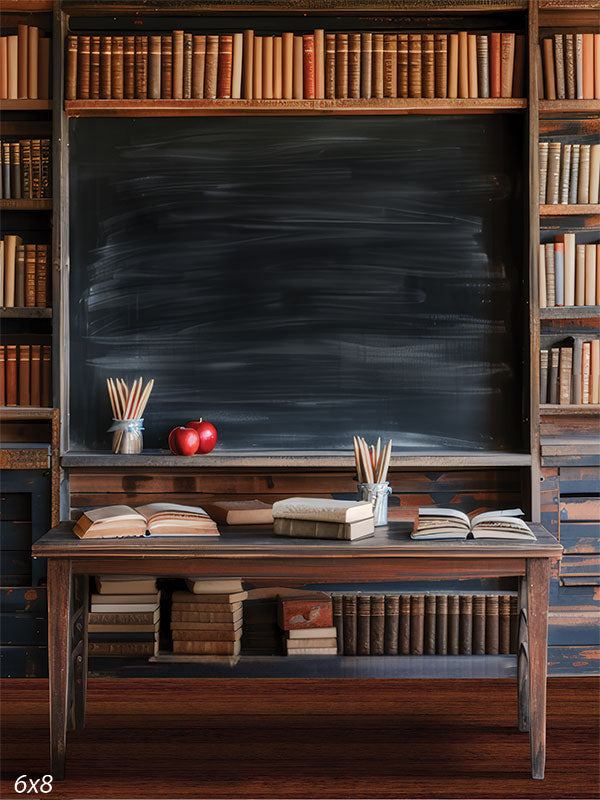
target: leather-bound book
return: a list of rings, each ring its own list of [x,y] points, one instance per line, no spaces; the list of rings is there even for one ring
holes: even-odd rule
[[[510,653],[516,654],[518,650],[518,637],[519,615],[519,604],[517,596],[509,596],[510,612]]]
[[[90,36],[90,67],[89,90],[89,99],[100,99],[100,55],[101,41],[100,36]]]
[[[8,99],[8,61],[7,38],[6,36],[0,36],[0,99]],[[4,358],[3,349],[2,350],[2,358]],[[5,376],[1,375],[0,376],[3,380]]]
[[[361,57],[360,80],[360,97],[366,99],[371,98],[372,94],[372,32],[361,33]]]
[[[586,246],[582,244],[580,245],[576,245],[576,288],[575,305],[580,306],[585,305],[585,260]]]
[[[411,609],[411,595],[400,595],[399,622],[398,648],[401,655],[410,655]]]
[[[486,621],[485,617],[486,609],[486,598],[482,595],[474,595],[472,601],[472,655],[481,655],[485,654],[485,641]]]
[[[479,97],[478,76],[477,49],[477,38],[475,34],[468,34],[468,95],[471,99]]]
[[[435,74],[434,51],[434,38],[433,34],[425,33],[422,36],[422,96],[426,98],[433,98],[435,95]]]
[[[439,655],[446,655],[448,651],[448,595],[438,595],[436,598],[435,636],[435,652]]]
[[[262,99],[273,99],[273,36],[264,36],[262,39]]]
[[[582,99],[594,99],[594,34],[585,32],[582,36]]]
[[[447,34],[434,34],[434,54],[435,96],[438,98],[447,98],[447,55]]]
[[[42,345],[41,376],[41,397],[42,407],[47,408],[52,408],[52,382],[51,359],[51,345]]]
[[[6,366],[6,406],[16,406],[18,403],[17,362],[17,345],[6,344],[5,348]]]
[[[407,33],[397,33],[397,40],[398,45],[397,66],[398,73],[397,78],[397,89],[399,98],[409,98],[409,42]]]
[[[135,36],[123,36],[123,46],[124,50],[123,54],[124,74],[124,99],[135,99],[135,74],[136,70],[135,49]]]
[[[16,263],[16,255],[17,247],[22,241],[17,235],[9,234],[4,237],[4,307],[15,307],[15,285]]]
[[[542,49],[544,73],[544,95],[546,100],[552,100],[556,99],[556,84],[554,60],[554,44],[552,38],[544,38],[542,41]]]
[[[459,59],[459,35],[453,33],[448,36],[448,98],[458,98],[458,81]]]
[[[24,244],[25,258],[25,307],[35,307],[36,303],[36,260],[37,248],[35,244]]]
[[[589,203],[589,188],[590,166],[590,145],[586,144],[582,144],[579,148],[579,174],[578,179],[577,204],[585,204]]]
[[[408,54],[409,70],[409,97],[414,98],[418,98],[422,97],[422,55],[421,34],[409,34],[409,50]]]
[[[233,37],[232,66],[232,76],[231,95],[232,99],[241,99],[242,95],[243,52],[243,33],[235,33]],[[185,79],[185,64],[184,67],[184,97],[186,88]],[[274,66],[274,81],[278,71]],[[187,39],[187,34],[184,43],[184,53]],[[281,92],[278,96],[274,91],[274,97],[281,96]],[[277,40],[281,43],[281,38],[277,36]]]
[[[91,52],[91,48],[90,36],[84,35],[77,37],[77,97],[80,99],[90,99],[90,73],[91,65],[90,60]]]
[[[372,66],[372,96],[375,98],[382,98],[384,90],[383,65],[383,46],[384,48],[383,34],[377,33],[373,33],[372,42],[373,65]]]
[[[123,99],[124,93],[124,41],[122,36],[114,36],[112,43],[112,99]]]
[[[20,155],[20,142],[13,142],[10,146],[10,159],[11,181],[11,196],[18,199],[23,197],[22,178]]]
[[[358,99],[361,95],[361,33],[350,33],[348,36],[348,97]]]
[[[171,95],[173,99],[183,99],[183,76],[184,44],[184,30],[174,30],[172,33],[172,90]]]
[[[436,595],[427,595],[425,599],[424,640],[424,653],[427,655],[434,655],[436,651]]]
[[[371,597],[371,613],[370,634],[371,638],[370,645],[370,655],[384,655],[385,649],[385,596],[381,595],[375,595]]]
[[[19,345],[19,358],[18,377],[19,387],[18,404],[21,406],[31,406],[30,391],[30,346],[26,345]]]
[[[6,369],[5,346],[0,344],[0,406],[7,406],[6,397]]]
[[[512,96],[512,91],[514,71],[515,47],[515,33],[501,33],[501,97],[508,98]]]
[[[283,42],[281,36],[273,36],[273,99],[282,99],[283,95]],[[235,54],[235,38],[234,40],[234,56]]]
[[[283,74],[282,89],[283,99],[293,99],[293,44],[294,38],[293,33],[286,32],[282,34],[282,44]]]
[[[559,204],[567,204],[569,195],[570,170],[571,162],[572,145],[566,144],[562,147],[561,156],[561,160],[559,178]]]
[[[539,183],[539,204],[542,205],[546,203],[547,177],[548,165],[549,143],[544,141],[539,141],[538,146]]]
[[[387,595],[384,601],[384,653],[387,655],[397,655],[399,648],[399,614],[400,598],[396,595]]]
[[[164,99],[171,99],[173,87],[173,40],[171,35],[163,34],[161,37],[161,97]],[[218,51],[218,36],[214,37],[217,41],[216,45],[215,64]],[[216,74],[214,82],[216,93]]]
[[[473,598],[469,595],[461,595],[459,599],[460,614],[459,627],[459,651],[461,655],[471,655],[472,651],[472,638],[473,626],[472,603]]]
[[[148,52],[149,44],[147,36],[138,35],[134,37],[134,95],[136,99],[146,99],[148,94]]]
[[[30,377],[30,396],[31,406],[38,407],[42,406],[41,397],[41,386],[42,376],[41,353],[41,346],[33,344],[31,348]]]
[[[370,636],[371,638],[371,597],[367,595],[358,595],[357,600],[357,655],[370,655],[371,651]]]
[[[393,98],[397,97],[397,38],[396,34],[389,34],[385,33],[383,39],[384,48],[383,69],[384,97],[388,97]],[[433,62],[430,68],[433,70]],[[433,61],[433,51],[431,55]]]
[[[527,93],[525,87],[526,63],[526,43],[524,34],[515,34],[515,45],[514,66],[513,77],[512,96],[521,98],[526,97]]]
[[[161,61],[162,39],[161,35],[150,35],[149,40],[148,71],[148,98],[153,99],[159,99],[161,96]]]
[[[51,96],[50,84],[51,66],[51,59],[50,55],[51,47],[51,39],[48,37],[41,37],[38,41],[38,99],[49,99]]]
[[[554,261],[555,283],[555,306],[564,306],[564,243],[561,241],[555,241],[554,246]]]
[[[575,64],[576,99],[583,99],[583,34],[578,33],[574,35]]]
[[[254,32],[251,28],[243,31],[243,55],[242,78],[242,97],[248,100],[253,98],[253,75],[254,53]],[[287,34],[283,34],[284,40]],[[286,97],[285,92],[284,86],[284,97]]]
[[[22,186],[21,186],[23,197],[29,199],[32,197],[31,173],[31,140],[21,140],[20,145],[21,154]]]
[[[7,91],[8,99],[18,99],[18,35],[10,35],[5,38],[7,38]],[[75,55],[75,72],[76,70],[76,53]]]
[[[343,614],[343,597],[340,595],[332,595],[332,604],[333,624],[336,629],[338,654],[343,656],[344,652],[344,637]]]
[[[112,95],[112,37],[108,36],[101,36],[100,66],[100,95],[101,99],[111,99]]]
[[[324,29],[315,29],[314,33],[315,51],[315,97],[318,99],[325,99],[325,34]],[[360,44],[359,49],[360,52]]]
[[[303,37],[294,35],[293,44],[293,99],[303,99]]]
[[[600,339],[593,339],[590,344],[591,373],[590,378],[591,385],[590,390],[590,403],[597,405],[600,403]],[[600,300],[600,291],[598,295],[598,300]],[[597,246],[597,250],[600,250],[600,247]]]
[[[48,198],[52,196],[51,187],[50,165],[51,151],[51,140],[46,138],[41,140],[41,197]]]
[[[499,595],[499,654],[510,654],[510,599],[511,599],[509,595]]]
[[[205,73],[204,98],[209,99],[215,99],[217,95],[218,60],[219,56],[219,35],[207,35],[206,40]]]
[[[205,65],[206,51],[206,35],[193,35],[192,46],[192,98],[199,99],[204,98]],[[250,99],[252,95],[250,86]],[[250,64],[252,62],[250,57]]]
[[[486,598],[485,619],[486,623],[485,632],[485,653],[494,655],[499,653],[499,597],[496,595],[488,595]]]
[[[560,348],[551,348],[550,357],[550,366],[548,383],[549,403],[554,405],[558,404],[559,390],[559,370]]]
[[[565,72],[565,91],[567,99],[576,99],[575,72],[575,50],[574,35],[568,33],[564,35],[564,50]]]
[[[582,391],[583,387],[582,378],[583,354],[583,343],[581,339],[575,338],[573,346],[572,383],[572,402],[575,404],[582,404]]]
[[[305,99],[315,99],[315,43],[313,34],[303,35],[303,94]]]
[[[252,93],[253,99],[262,99],[262,58],[263,42],[261,37],[255,35],[253,38],[253,84]]]
[[[501,33],[491,33],[489,37],[490,88],[490,95],[492,98],[497,97],[501,97],[501,79],[502,69],[501,46]]]
[[[232,62],[233,46],[233,40],[232,35],[220,35],[218,38],[218,57],[217,80],[217,98],[222,99],[231,99]]]
[[[580,144],[573,144],[571,151],[571,165],[569,183],[569,204],[576,204],[577,201],[579,173],[580,153]]]
[[[41,186],[41,140],[37,139],[31,139],[31,164],[30,171],[31,197],[35,199],[42,197]]]
[[[25,307],[25,256],[24,245],[21,243],[17,243],[16,253],[15,276],[15,307],[21,308]]]
[[[18,63],[17,86],[17,98],[28,98],[28,26],[25,24],[18,24],[17,28],[18,32],[17,36],[18,46]]]
[[[566,99],[566,82],[565,69],[564,46],[564,38],[563,34],[554,34],[554,57],[555,85],[556,95],[557,99]]]
[[[38,307],[48,307],[48,284],[49,280],[48,263],[48,246],[41,244],[36,246],[35,291],[35,305]]]
[[[342,33],[337,33],[336,38],[335,78],[336,98],[344,99],[348,98],[348,34]]]
[[[67,38],[66,65],[65,100],[74,100],[77,96],[77,83],[78,49],[78,37],[70,34]]]
[[[559,197],[559,183],[560,173],[561,151],[561,142],[550,142],[549,146],[547,176],[546,203],[551,204],[557,204]]]
[[[462,30],[458,35],[459,43],[458,47],[459,51],[458,90],[458,98],[469,98],[469,80],[468,69],[469,65],[468,56],[468,33]]]
[[[39,29],[35,26],[28,26],[28,40],[27,51],[28,55],[27,78],[27,97],[31,99],[38,99],[38,75]]]
[[[411,598],[411,616],[410,639],[410,651],[411,655],[423,655],[424,649],[424,608],[425,598],[421,595],[413,595]]]
[[[336,38],[335,34],[326,33],[325,38],[325,97],[328,99],[334,99],[336,95]]]
[[[344,655],[356,655],[357,649],[357,599],[356,595],[343,595],[343,649]]]
[[[560,347],[559,375],[559,405],[571,405],[571,393],[573,369],[573,349],[570,347]]]

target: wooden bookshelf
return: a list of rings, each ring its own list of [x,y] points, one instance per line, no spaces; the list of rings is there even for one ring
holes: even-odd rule
[[[14,406],[0,406],[0,421],[37,420],[52,420],[55,416],[56,409],[40,407]]]
[[[563,306],[561,307],[554,307],[540,308],[540,319],[551,320],[562,320],[589,319],[600,318],[600,306]]]
[[[51,211],[53,206],[52,199],[24,199],[11,198],[7,199],[0,199],[0,210],[5,211]]]
[[[540,414],[551,416],[581,416],[598,415],[600,412],[600,405],[594,404],[587,404],[577,405],[573,404],[567,405],[543,404],[540,407]]]
[[[11,319],[33,319],[52,318],[52,308],[42,307],[0,307],[0,318]]]
[[[600,204],[577,204],[573,205],[567,204],[552,204],[550,205],[540,205],[539,210],[540,216],[572,216],[595,215],[600,214]]]
[[[575,113],[589,114],[594,113],[600,113],[600,100],[539,100],[539,109],[540,115],[548,115],[564,113],[570,114]]]
[[[52,108],[52,100],[32,99],[0,99],[0,112],[19,111],[50,111]]]

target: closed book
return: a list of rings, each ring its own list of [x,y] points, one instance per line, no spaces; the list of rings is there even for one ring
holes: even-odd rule
[[[565,144],[562,149],[561,158],[561,162],[559,180],[559,204],[568,204],[570,175],[571,159],[572,146],[569,144]]]
[[[335,648],[335,654],[337,654],[337,640],[335,636],[330,638],[291,639],[287,639],[285,643],[287,651],[298,651],[310,648],[316,648],[320,649],[325,648]]]
[[[190,610],[185,611],[172,611],[171,618],[173,621],[184,622],[214,622],[225,623],[230,627],[234,627],[237,623],[241,623],[242,619],[242,610],[233,613],[229,612],[201,612]]]
[[[554,247],[554,262],[555,284],[555,306],[564,306],[564,244],[561,242],[555,242]]]
[[[340,595],[332,595],[332,609],[333,623],[336,630],[338,654],[344,654],[344,638],[343,615],[343,597]]]
[[[594,40],[593,44],[594,48],[594,99],[600,99],[600,33],[594,33]]]
[[[567,405],[571,404],[572,370],[573,352],[571,347],[560,347],[559,379],[559,405]]]
[[[288,640],[300,640],[305,641],[308,639],[318,639],[337,638],[337,629],[334,625],[329,627],[305,629],[296,629],[285,632]],[[332,602],[334,598],[332,595]]]
[[[148,96],[148,75],[149,53],[149,38],[146,36],[135,36],[134,50],[135,52],[135,64],[134,91],[136,99],[146,99]]]
[[[22,175],[20,157],[20,142],[10,144],[11,184],[11,195],[15,198],[23,198]]]
[[[293,99],[303,99],[303,36],[294,36],[293,41],[293,60],[292,91]]]
[[[15,277],[15,307],[25,308],[25,249],[23,244],[18,242],[16,250]]]
[[[89,642],[108,643],[120,643],[127,642],[131,643],[138,642],[150,642],[154,643],[156,640],[156,631],[150,631],[144,632],[122,631],[102,632],[96,631],[90,632],[88,628],[89,637],[88,638]]]
[[[111,83],[112,87],[112,98],[117,99],[123,99],[124,95],[124,40],[122,36],[113,36],[112,41]]]
[[[515,49],[514,62],[513,79],[512,96],[520,98],[527,96],[525,85],[526,67],[526,60],[527,56],[525,35],[521,34],[516,34],[515,39]]]
[[[576,259],[575,296],[575,305],[580,306],[585,305],[585,259],[586,245],[576,245]]]
[[[77,97],[80,99],[89,99],[90,95],[91,63],[90,64],[91,52],[91,45],[90,36],[84,35],[77,37]]]
[[[317,538],[346,540],[353,541],[374,535],[374,522],[373,518],[351,523],[319,522],[319,521],[297,519],[275,518],[273,531],[276,535],[303,538]]]
[[[499,630],[498,645],[499,643],[498,652],[501,654],[510,654],[510,595],[500,595],[498,599],[498,620]]]
[[[600,266],[597,262],[597,248],[593,245],[585,245],[585,305],[593,305],[598,304],[597,289],[598,275]]]
[[[235,33],[233,37],[232,62],[232,72],[231,95],[232,99],[240,99],[242,95],[243,51],[243,33]],[[274,64],[274,80],[278,73],[280,74],[280,66],[277,70]],[[274,93],[274,97],[281,97],[281,91]],[[280,36],[276,41],[281,42]]]
[[[468,34],[465,30],[458,33],[459,61],[458,88],[458,98],[469,98],[469,64],[468,41]]]
[[[173,653],[181,653],[201,655],[238,655],[241,651],[241,646],[240,641],[229,642],[223,641],[208,642],[206,641],[183,641],[175,640],[173,643]]]
[[[468,34],[468,94],[469,98],[477,98],[479,95],[478,76],[476,34]]]
[[[509,596],[510,612],[510,653],[517,653],[518,647],[519,610],[519,604],[517,596]]]
[[[372,65],[372,85],[371,92],[373,98],[382,98],[384,95],[384,38],[383,34],[377,33],[373,33],[372,40],[372,54],[373,58]],[[419,74],[419,82],[420,80],[420,72]]]
[[[287,598],[281,596],[278,608],[278,622],[282,630],[305,629],[310,628],[329,627],[333,626],[332,607],[331,597],[325,599],[316,595],[308,593],[304,595]]]
[[[579,173],[580,145],[578,144],[573,144],[571,151],[571,164],[569,186],[569,204],[577,204],[578,185]]]
[[[336,38],[335,78],[335,85],[336,97],[342,99],[348,98],[348,34],[342,33],[337,33]]]
[[[46,408],[50,408],[53,406],[52,401],[52,382],[51,359],[51,345],[43,345],[41,354],[42,358],[41,369],[42,373],[41,378],[41,399],[42,407]]]
[[[17,375],[18,371],[17,362],[17,346],[9,344],[5,346],[6,376],[6,385],[5,389],[7,406],[16,406],[18,403],[18,380]]]
[[[424,654],[429,655],[434,655],[436,651],[436,595],[426,595],[425,600],[424,637]]]
[[[575,234],[569,233],[563,234],[564,246],[564,302],[565,306],[571,306],[575,305]]]
[[[314,48],[315,92],[315,98],[320,99],[325,99],[325,34],[324,29],[319,28],[314,30]],[[360,34],[351,34],[351,36],[359,36],[359,54],[360,52]]]
[[[335,34],[325,33],[325,97],[328,99],[334,99],[336,95],[336,38]]]
[[[582,363],[581,368],[582,392],[582,404],[590,404],[590,389],[591,367],[591,342],[582,342]],[[565,350],[569,348],[561,348]]]
[[[490,43],[489,52],[490,74],[490,97],[501,97],[502,85],[502,66],[501,43],[501,33],[492,33],[489,35]]]
[[[232,642],[240,640],[243,634],[241,626],[235,629],[230,628],[226,630],[218,630],[214,628],[190,627],[200,625],[202,623],[172,623],[171,628],[171,636],[173,640],[194,641],[227,641]]]
[[[343,649],[344,655],[356,655],[357,649],[357,599],[356,595],[343,595]]]
[[[32,163],[31,140],[21,140],[21,158],[22,180],[22,184],[21,188],[23,197],[28,198],[32,198]]]
[[[31,405],[35,407],[42,407],[41,395],[42,373],[41,345],[31,345],[30,383],[30,389]]]
[[[184,30],[174,30],[172,33],[172,85],[171,96],[175,99],[183,99],[183,73],[184,51]]]
[[[551,348],[550,357],[550,365],[548,386],[549,402],[551,404],[558,404],[558,400],[559,394],[558,390],[559,386],[559,370],[560,348]]]
[[[486,632],[486,598],[482,595],[475,595],[472,599],[472,655],[483,655],[486,651],[486,640],[485,636]]]
[[[360,92],[360,97],[366,99],[371,98],[372,94],[372,32],[361,33],[361,45]]]
[[[409,98],[409,66],[408,62],[409,58],[408,52],[409,50],[408,33],[397,33],[397,44],[398,48],[397,57],[397,92],[399,98]],[[363,34],[362,44],[363,52],[363,73],[366,56],[364,54],[365,43]],[[440,52],[439,59],[443,58]]]
[[[273,36],[264,36],[262,39],[262,99],[273,99]]]
[[[328,656],[337,654],[337,647],[325,647],[323,648],[306,648],[290,650],[286,651],[288,656],[313,655],[326,655]]]
[[[16,260],[17,246],[23,242],[20,237],[12,234],[4,236],[4,307],[15,307],[15,289],[16,267]]]
[[[557,99],[566,99],[566,79],[565,72],[564,49],[564,36],[560,32],[554,35],[554,55],[555,83],[556,95]]]
[[[590,166],[590,145],[586,144],[582,144],[579,149],[580,153],[579,160],[579,170],[577,196],[577,204],[585,204],[589,203],[589,188]]]
[[[539,181],[539,204],[542,205],[546,203],[547,175],[548,165],[549,143],[545,141],[539,141],[538,146]]]
[[[425,597],[421,595],[411,595],[410,634],[410,651],[411,655],[423,655],[424,647]]]
[[[205,73],[204,94],[204,98],[209,99],[216,99],[217,95],[218,66],[219,52],[219,36],[215,35],[207,35],[206,40]]]
[[[2,174],[3,194],[3,198],[13,198],[11,183],[10,164],[10,143],[5,142],[1,143],[2,149]]]
[[[434,34],[434,69],[435,91],[435,97],[440,98],[447,98],[447,34]]]
[[[431,98],[435,97],[435,56],[434,35],[429,33],[423,33],[421,39],[422,80],[422,96],[425,98]]]
[[[6,364],[5,349],[4,345],[0,345],[0,406],[7,406],[6,395]]]
[[[233,616],[242,609],[242,602],[234,603],[198,603],[172,602],[172,611],[193,611],[203,613],[214,613],[225,612]]]
[[[573,404],[582,404],[582,364],[583,360],[582,356],[583,352],[583,343],[581,339],[575,338],[573,346],[572,382],[571,393]]]
[[[47,307],[48,303],[48,247],[45,245],[37,245],[36,250],[36,307]]]
[[[89,642],[88,647],[88,653],[90,657],[148,657],[154,655],[157,648],[154,642],[115,642],[111,643]]]
[[[144,576],[114,576],[104,575],[95,577],[95,583],[98,594],[107,595],[127,595],[150,594],[156,594],[157,590],[156,581],[156,577]]]
[[[112,37],[108,36],[102,36],[100,44],[100,99],[111,99],[112,95]]]
[[[214,593],[195,592],[190,589],[190,591],[174,591],[171,596],[173,604],[180,603],[191,604],[194,606],[209,605],[213,606],[226,604],[230,606],[234,605],[239,606],[248,596],[247,591],[241,591]],[[187,580],[188,587],[191,581]]]
[[[30,395],[30,346],[26,345],[19,345],[19,363],[18,372],[19,390],[18,401],[20,406],[31,406]]]
[[[472,655],[472,650],[473,613],[472,612],[473,598],[469,595],[460,595],[459,600],[460,619],[459,620],[459,651],[461,655]]]
[[[161,96],[161,61],[162,39],[161,35],[150,35],[149,40],[148,67],[148,98],[153,99],[159,99]]]
[[[409,36],[409,50],[408,54],[409,74],[409,98],[422,98],[422,49],[421,34],[411,34]]]
[[[241,618],[234,621],[218,621],[214,622],[206,621],[199,621],[195,619],[174,619],[171,616],[170,625],[170,630],[181,630],[198,631],[202,634],[201,638],[210,640],[219,638],[215,634],[224,632],[236,634],[246,628],[246,623]],[[185,615],[188,617],[190,613],[182,612],[177,612],[178,617]],[[281,632],[276,625],[277,638]],[[234,635],[232,639],[227,638],[226,640],[234,640],[239,637]]]
[[[544,38],[542,41],[542,50],[544,73],[544,95],[546,100],[556,100],[556,86],[554,60],[554,44],[552,38]]]
[[[348,36],[348,96],[355,99],[360,98],[361,94],[361,33],[350,33]],[[396,76],[394,76],[394,87],[396,84]],[[395,65],[395,57],[394,59],[394,67]]]
[[[539,304],[540,308],[544,308],[548,306],[547,297],[546,277],[545,254],[545,249],[543,244],[538,245],[538,278],[539,300]]]
[[[206,49],[206,35],[194,35],[192,39],[192,98],[199,99],[204,98],[205,67]]]
[[[499,597],[496,595],[488,595],[485,599],[485,653],[494,655],[500,653],[499,644]]]
[[[400,655],[408,655],[410,651],[411,609],[411,595],[400,595],[399,622],[398,647]]]
[[[254,78],[253,74],[254,62],[254,32],[251,28],[243,31],[243,53],[242,76],[242,97],[245,99],[253,99],[253,88]],[[284,98],[287,97],[285,87],[285,70],[286,66],[285,55],[285,38],[286,34],[283,35],[284,43]]]
[[[287,32],[282,34],[282,95],[283,99],[293,99],[293,66],[294,62],[293,58],[294,38],[293,33]]]
[[[6,37],[7,43],[7,91],[8,99],[18,99],[18,35],[10,35]],[[76,53],[75,55],[75,66],[76,64]],[[75,74],[76,66],[73,72]]]
[[[582,36],[582,99],[594,99],[594,33],[584,33]]]
[[[575,65],[576,87],[576,99],[583,99],[583,34],[578,33],[574,35],[575,45]]]
[[[591,204],[598,204],[600,201],[600,144],[594,144],[590,146],[589,186],[588,201]]]
[[[173,83],[173,40],[171,35],[162,34],[161,37],[161,99],[172,99]],[[216,86],[216,74],[215,76],[215,88]]]
[[[560,173],[561,151],[561,142],[550,142],[549,145],[546,202],[547,204],[557,204],[559,199],[559,185]]]
[[[117,627],[121,625],[134,626],[148,625],[155,626],[158,622],[160,618],[160,609],[150,612],[123,612],[119,613],[109,612],[96,612],[88,614],[88,624],[92,625],[109,625]]]
[[[127,623],[121,624],[119,621],[108,624],[104,624],[90,623],[88,614],[88,632],[107,633],[115,632],[120,635],[120,634],[144,632],[158,633],[160,623],[157,621],[146,624],[132,623]],[[115,617],[120,615],[111,615]]]
[[[550,308],[556,306],[555,275],[554,243],[548,243],[544,245],[545,253],[546,282],[547,304]]]
[[[219,501],[212,503],[206,503],[202,506],[208,514],[217,522],[227,525],[272,524],[273,520],[272,505],[259,500],[245,500],[241,501]]]
[[[540,403],[544,404],[548,402],[547,392],[548,390],[548,357],[549,355],[548,350],[542,349],[540,353]]]
[[[233,39],[231,35],[222,35],[218,37],[218,57],[217,80],[217,98],[222,99],[231,99],[232,62],[233,46]]]
[[[399,648],[399,620],[400,598],[396,595],[387,595],[384,599],[384,653],[387,655],[397,655]]]
[[[384,38],[383,77],[384,97],[388,97],[393,98],[397,97],[397,34],[385,33]],[[433,97],[433,35],[431,35],[431,48],[430,59],[427,63],[427,79],[431,81],[431,95],[424,95]],[[423,66],[424,73],[423,80],[425,80],[426,68],[424,55]]]
[[[385,651],[385,596],[381,595],[373,595],[371,599],[370,607],[371,615],[370,644],[370,651],[371,655],[383,655]]]
[[[459,37],[458,33],[448,34],[448,92],[447,97],[453,99],[458,97],[459,49]]]
[[[596,404],[600,403],[600,339],[595,339],[591,341],[590,352],[590,403]]]
[[[436,597],[435,644],[435,652],[439,655],[446,655],[448,651],[448,595],[439,595]]]
[[[36,245],[30,244],[24,245],[25,257],[25,307],[34,307],[36,304],[36,273],[37,249]]]
[[[315,50],[314,35],[303,35],[303,94],[305,99],[315,99]],[[346,95],[347,97],[347,85],[348,53],[347,48],[348,44],[346,35]]]
[[[567,99],[576,99],[575,69],[575,46],[573,34],[564,34],[565,73],[565,91]]]
[[[8,59],[7,40],[7,36],[0,36],[0,99],[8,99]]]
[[[100,90],[101,36],[90,36],[90,76],[89,95],[90,99],[100,99],[101,94]]]
[[[17,36],[18,42],[18,64],[17,87],[17,98],[28,98],[28,26],[25,24],[18,24],[17,28],[18,32]]]
[[[123,43],[124,87],[124,99],[132,99],[136,97],[135,87],[136,67],[135,36],[123,36]]]

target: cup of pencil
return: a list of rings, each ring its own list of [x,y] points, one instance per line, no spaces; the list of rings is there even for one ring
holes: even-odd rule
[[[107,378],[107,385],[113,416],[113,423],[108,431],[113,433],[112,449],[115,454],[140,454],[143,449],[143,414],[154,384],[154,379],[150,380],[143,389],[143,379],[141,377],[134,381],[131,389],[125,381],[119,378]]]
[[[392,445],[392,440],[382,447],[381,438],[379,437],[376,445],[369,446],[363,437],[354,436],[354,451],[358,482],[358,500],[372,502],[375,526],[388,525],[388,497],[392,490],[387,479],[387,475],[391,459]]]

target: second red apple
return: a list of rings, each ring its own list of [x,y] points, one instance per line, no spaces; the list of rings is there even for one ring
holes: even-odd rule
[[[217,442],[217,431],[214,425],[207,421],[203,421],[201,417],[198,421],[192,421],[187,423],[186,427],[194,429],[199,434],[199,445],[196,452],[199,454],[207,454],[213,450]]]

